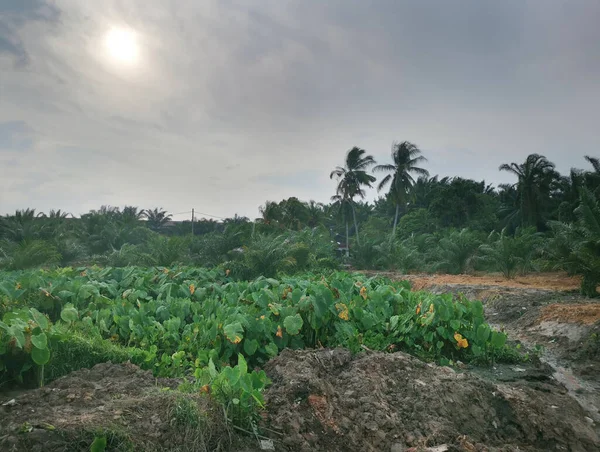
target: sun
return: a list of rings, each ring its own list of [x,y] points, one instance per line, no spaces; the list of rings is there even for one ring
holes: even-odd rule
[[[127,64],[134,64],[138,58],[139,50],[136,35],[133,31],[121,28],[113,28],[106,34],[105,41],[105,45],[109,55],[115,60]]]

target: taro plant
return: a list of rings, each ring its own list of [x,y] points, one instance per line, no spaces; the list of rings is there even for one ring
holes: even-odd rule
[[[51,353],[49,343],[59,334],[55,327],[51,324],[47,317],[34,308],[27,309],[23,308],[6,313],[0,323],[0,375],[0,379],[5,380],[15,379],[23,384],[25,374],[37,366],[39,386],[42,386],[44,381],[44,366],[50,361]],[[69,317],[74,313],[67,311],[64,316]]]
[[[264,389],[271,383],[263,370],[249,372],[246,360],[243,355],[239,353],[237,365],[233,367],[227,366],[218,371],[212,359],[209,362],[208,366],[203,368],[197,368],[195,372],[196,382],[201,392],[208,393],[218,402],[223,405],[228,421],[237,426],[246,429],[253,429],[259,419],[260,411],[265,408],[265,402],[263,396]]]

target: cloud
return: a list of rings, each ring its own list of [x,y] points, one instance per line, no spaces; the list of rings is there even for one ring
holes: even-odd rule
[[[58,9],[42,0],[4,0],[0,6],[0,54],[4,53],[13,57],[14,64],[18,67],[23,67],[29,62],[29,56],[26,51],[20,36],[23,25],[30,21],[35,21],[54,22],[58,19],[59,13]]]
[[[387,161],[393,140],[411,140],[419,145],[429,159],[430,172],[503,182],[511,176],[496,169],[502,162],[523,161],[528,153],[539,152],[556,162],[561,172],[584,164],[583,155],[598,152],[600,141],[596,129],[600,66],[600,4],[593,0],[544,0],[485,3],[469,0],[457,4],[443,1],[275,0],[147,0],[84,2],[77,0],[9,0],[0,5],[0,123],[11,124],[11,131],[0,128],[1,210],[8,211],[29,206],[44,210],[60,208],[79,213],[104,203],[115,205],[161,206],[176,212],[195,209],[219,216],[244,215],[254,217],[260,204],[290,196],[327,202],[336,184],[327,177],[332,168],[342,163],[346,151],[355,145],[365,148],[380,161]],[[102,39],[113,26],[133,29],[139,38],[140,58],[137,65],[119,65],[108,57]]]

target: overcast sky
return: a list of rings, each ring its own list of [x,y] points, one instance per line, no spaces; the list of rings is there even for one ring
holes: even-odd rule
[[[361,146],[381,162],[388,161],[393,140],[411,140],[424,151],[431,174],[462,176],[495,183],[511,181],[511,175],[496,170],[502,162],[523,161],[530,152],[546,155],[561,171],[586,166],[583,155],[600,155],[600,0],[405,1],[397,0],[101,0],[0,0],[0,214],[28,207],[44,211],[57,207],[78,215],[103,204],[161,207],[176,213],[192,210],[225,217],[236,213],[254,218],[264,201],[290,197],[327,201],[335,190],[329,174],[352,146]]]

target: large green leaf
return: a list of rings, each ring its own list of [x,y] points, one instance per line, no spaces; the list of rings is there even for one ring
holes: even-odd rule
[[[49,323],[48,325],[48,320],[45,315],[44,315],[34,308],[30,308],[30,312],[34,321],[44,330],[48,329]]]
[[[50,356],[50,351],[46,348],[42,349],[36,348],[38,347],[33,347],[31,353],[32,360],[38,365],[44,365],[49,362]]]
[[[47,336],[45,333],[41,332],[40,334],[34,335],[31,336],[31,341],[34,347],[39,349],[43,349],[47,348]]]
[[[497,348],[501,348],[505,345],[507,337],[506,334],[499,332],[493,331],[491,337],[491,343],[493,347]]]
[[[76,321],[78,318],[78,312],[77,310],[71,303],[67,303],[63,308],[61,312],[61,319],[66,322],[70,323]]]
[[[490,335],[490,327],[484,324],[481,324],[477,329],[477,338],[479,343],[482,344],[486,343]]]
[[[265,349],[268,355],[272,357],[276,357],[279,352],[279,350],[276,344],[272,342],[265,346]]]
[[[224,326],[223,330],[226,337],[230,342],[235,343],[239,343],[243,338],[243,333],[244,331],[241,322],[235,322]]]
[[[16,340],[16,344],[21,350],[25,345],[26,341],[24,333],[21,325],[14,325],[9,329],[9,334]]]
[[[253,356],[256,352],[259,346],[259,344],[257,340],[253,339],[250,340],[246,339],[245,341],[244,339],[244,344],[243,349],[244,347],[244,352],[249,356]]]
[[[303,326],[303,322],[302,318],[299,313],[294,315],[286,317],[283,323],[286,330],[288,334],[293,335],[297,335],[302,327]]]
[[[238,355],[238,367],[240,371],[241,376],[247,375],[248,369],[247,363],[243,355],[241,353],[239,354]]]

